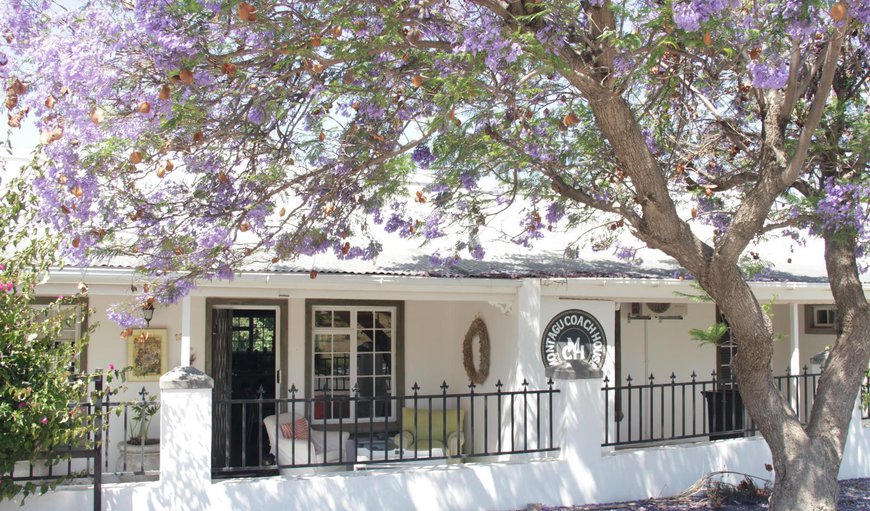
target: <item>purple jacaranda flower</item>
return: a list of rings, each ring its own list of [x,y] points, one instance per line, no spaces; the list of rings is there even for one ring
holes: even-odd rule
[[[107,318],[125,328],[133,327],[136,328],[143,328],[146,324],[139,311],[124,310],[124,304],[113,304],[107,311]]]
[[[475,243],[471,249],[471,254],[474,259],[479,261],[483,259],[485,255],[485,252],[482,246],[478,243]]]
[[[614,58],[613,65],[612,65],[614,74],[620,77],[628,75],[636,66],[636,63],[632,57],[628,54],[620,54]]]
[[[412,160],[419,166],[423,168],[427,168],[434,162],[435,158],[428,146],[421,144],[414,148],[411,155]]]
[[[856,232],[860,240],[867,237],[867,228],[863,220],[866,214],[866,199],[870,193],[870,188],[865,185],[838,181],[830,177],[824,182],[824,195],[815,207],[816,220],[809,229],[814,234],[843,232],[851,230]]]
[[[642,131],[642,135],[644,136],[645,143],[651,153],[656,154],[660,151],[649,129],[644,128]]]
[[[624,246],[620,246],[617,250],[615,254],[617,258],[621,260],[626,262],[630,262],[634,260],[637,252],[637,248],[633,248]]]
[[[673,6],[673,18],[677,28],[687,31],[697,31],[700,27],[701,15],[695,9],[692,3],[678,3]]]
[[[789,77],[789,63],[784,61],[769,63],[755,63],[750,66],[750,73],[752,77],[752,83],[754,87],[765,89],[779,89],[783,88],[787,85]]]
[[[399,229],[399,228],[403,222],[402,218],[398,214],[393,213],[389,218],[384,226],[384,230],[389,233],[394,232]]]
[[[675,23],[679,29],[689,31],[697,31],[700,27],[700,23],[706,22],[712,17],[725,10],[737,6],[736,0],[691,0],[688,2],[682,2],[678,3],[673,6],[673,18]]]
[[[565,213],[564,208],[561,204],[556,203],[552,203],[547,207],[546,219],[549,224],[554,224],[563,218]]]
[[[472,191],[477,188],[477,182],[476,178],[467,172],[463,172],[459,177],[461,186],[467,190]]]
[[[429,215],[429,216],[426,220],[423,231],[424,237],[428,240],[435,239],[443,236],[443,232],[440,229],[441,216],[439,212],[436,211]]]
[[[265,119],[265,113],[263,109],[258,106],[254,106],[249,109],[247,116],[247,120],[252,123],[258,125],[263,123]]]

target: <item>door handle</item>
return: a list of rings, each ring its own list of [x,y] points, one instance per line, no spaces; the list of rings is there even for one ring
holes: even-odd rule
[[[280,369],[276,371],[276,383],[279,384],[281,383],[281,373]]]

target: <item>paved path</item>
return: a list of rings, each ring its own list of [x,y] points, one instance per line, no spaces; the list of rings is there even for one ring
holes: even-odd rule
[[[767,504],[756,501],[738,493],[725,499],[720,508],[711,506],[709,495],[702,491],[687,497],[658,499],[620,503],[568,506],[543,506],[542,511],[682,511],[716,509],[723,511],[745,511],[768,510]],[[870,479],[860,479],[845,480],[840,482],[840,494],[838,504],[838,511],[870,511]]]

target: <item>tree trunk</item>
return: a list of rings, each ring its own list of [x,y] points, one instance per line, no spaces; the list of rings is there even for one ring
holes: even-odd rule
[[[774,452],[775,482],[769,508],[772,511],[836,511],[839,485],[837,478],[841,458],[831,460],[818,441],[801,434],[802,438],[788,438],[784,452]]]
[[[860,281],[855,258],[855,240],[826,239],[826,262],[833,295],[841,318],[843,328],[832,348],[825,371],[820,378],[809,424],[801,424],[775,385],[771,369],[773,342],[770,320],[755,299],[749,287],[735,268],[714,268],[699,279],[701,284],[711,295],[729,320],[733,335],[739,346],[734,361],[735,376],[747,409],[771,449],[775,474],[775,482],[770,504],[771,511],[836,510],[838,490],[837,477],[860,384],[870,356],[870,314]]]

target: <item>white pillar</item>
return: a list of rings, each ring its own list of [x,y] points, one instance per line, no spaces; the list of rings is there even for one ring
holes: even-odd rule
[[[792,376],[801,374],[800,359],[800,348],[799,350],[800,341],[799,304],[793,302],[790,306],[790,314],[791,318],[790,327],[790,349],[789,372]],[[791,407],[796,410],[800,399],[799,393],[800,385],[798,385],[798,378],[791,378],[788,383],[791,387]]]
[[[517,315],[516,355],[515,362],[508,374],[508,378],[502,382],[506,384],[505,390],[522,390],[522,382],[527,380],[529,390],[547,388],[543,365],[540,359],[541,281],[537,279],[524,279],[518,290],[516,307]],[[514,432],[514,438],[511,437],[511,428],[504,427],[499,434],[504,445],[521,445],[524,440],[519,427]],[[523,421],[522,407],[515,407],[513,418],[510,414],[511,408],[507,399],[501,411],[503,424],[508,425],[510,420]],[[532,434],[528,439],[529,443],[540,442],[543,446],[549,442],[549,431],[542,431],[540,435]],[[549,405],[543,402],[541,407],[533,412],[544,416],[549,416]]]
[[[562,418],[556,435],[557,443],[561,448],[561,457],[567,467],[562,473],[564,478],[571,480],[570,484],[563,481],[563,487],[571,489],[573,499],[591,499],[602,490],[596,483],[601,475],[603,426],[604,402],[602,395],[602,381],[599,377],[590,379],[560,380],[555,383],[560,390],[560,400],[561,410],[556,411]]]
[[[182,322],[180,364],[182,366],[190,366],[191,344],[191,299],[189,294],[182,299]]]
[[[161,400],[160,441],[160,500],[165,509],[202,509],[207,501],[206,494],[211,482],[212,402],[213,379],[194,367],[178,367],[160,377]]]
[[[541,283],[539,279],[525,279],[518,290],[517,299],[517,362],[513,376],[514,383],[519,384],[525,379],[534,385],[530,388],[544,387],[544,368],[540,358],[541,312]]]

